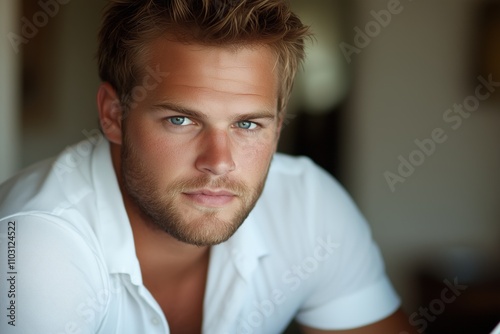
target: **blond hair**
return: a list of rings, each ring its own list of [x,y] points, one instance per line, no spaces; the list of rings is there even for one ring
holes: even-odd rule
[[[285,109],[291,92],[295,75],[305,56],[304,43],[309,34],[309,30],[291,10],[285,0],[110,0],[105,12],[99,36],[98,61],[100,80],[108,82],[115,88],[123,105],[127,107],[130,101],[132,91],[142,70],[138,61],[147,49],[147,44],[159,37],[167,34],[179,40],[209,45],[226,46],[242,46],[253,43],[262,43],[270,46],[276,54],[280,84],[278,95],[278,113]]]

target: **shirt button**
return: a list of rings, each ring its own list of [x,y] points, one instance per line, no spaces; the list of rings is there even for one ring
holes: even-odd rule
[[[153,317],[151,320],[152,324],[156,326],[160,324],[160,320],[156,317]]]

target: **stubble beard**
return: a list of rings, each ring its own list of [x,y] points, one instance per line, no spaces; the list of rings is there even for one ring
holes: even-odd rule
[[[262,193],[269,168],[255,187],[250,187],[242,182],[230,179],[226,176],[214,178],[207,174],[191,179],[177,180],[166,186],[162,186],[137,155],[134,149],[125,136],[121,152],[121,176],[124,189],[137,207],[146,218],[147,222],[155,228],[167,233],[179,241],[198,246],[212,246],[228,240],[237,230],[248,216]],[[177,203],[183,193],[200,189],[225,189],[237,195],[233,201],[239,201],[238,207],[230,219],[221,219],[220,214],[220,208],[201,208],[187,207],[184,203],[182,211]],[[190,218],[191,211],[195,209],[197,218]]]

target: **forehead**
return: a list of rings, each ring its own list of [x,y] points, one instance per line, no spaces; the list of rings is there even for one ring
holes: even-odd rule
[[[276,98],[278,93],[278,75],[277,56],[270,46],[256,43],[233,46],[221,46],[205,45],[194,43],[185,43],[165,38],[158,38],[149,44],[147,53],[142,62],[147,68],[165,73],[163,85],[186,86],[194,86],[215,91],[237,94],[252,94]]]

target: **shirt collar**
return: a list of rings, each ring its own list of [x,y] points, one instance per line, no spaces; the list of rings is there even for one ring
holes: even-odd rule
[[[94,152],[92,164],[92,173],[94,180],[94,187],[96,190],[96,199],[99,218],[100,222],[97,224],[98,236],[104,255],[107,266],[110,273],[122,273],[129,274],[133,284],[142,284],[139,262],[136,255],[133,235],[129,220],[124,205],[121,193],[114,168],[112,162],[109,142],[104,138],[97,145]]]
[[[253,272],[257,267],[261,258],[268,254],[268,250],[261,236],[257,222],[253,214],[251,213],[234,235],[227,241],[215,247],[225,248],[238,272],[243,279],[248,280]]]
[[[242,225],[228,241],[212,247],[205,294],[203,329],[203,333],[229,333],[234,332],[235,324],[241,313],[253,285],[253,276],[259,264],[259,260],[266,255],[268,251],[260,233],[258,222],[251,213]]]

